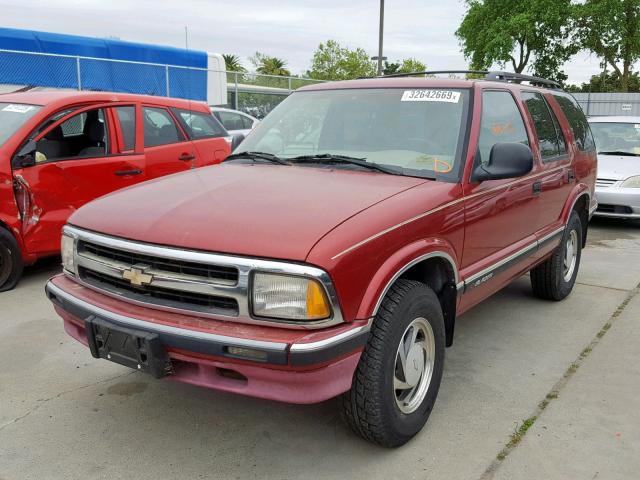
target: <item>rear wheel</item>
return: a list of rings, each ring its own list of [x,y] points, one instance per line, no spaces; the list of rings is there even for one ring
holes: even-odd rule
[[[21,276],[23,269],[23,264],[20,249],[14,237],[6,230],[0,227],[0,292],[9,290],[15,287]]]
[[[351,390],[342,396],[342,407],[344,416],[348,424],[357,434],[370,441],[386,447],[396,447],[404,444],[420,431],[428,419],[435,402],[443,372],[445,337],[444,321],[439,301],[434,292],[422,283],[403,279],[396,282],[385,298],[373,323],[371,333],[355,373]]]
[[[561,243],[550,257],[543,263],[531,270],[530,275],[533,292],[539,298],[558,301],[564,299],[572,290],[575,283],[580,263],[582,247],[582,225],[578,213],[573,211],[570,216]]]

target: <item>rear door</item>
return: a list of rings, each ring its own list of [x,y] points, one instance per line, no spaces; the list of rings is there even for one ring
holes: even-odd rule
[[[13,176],[23,201],[20,207],[23,220],[23,236],[27,250],[32,253],[45,254],[59,251],[61,229],[73,211],[90,201],[108,193],[144,180],[145,160],[142,154],[136,152],[136,147],[125,149],[121,141],[123,131],[116,113],[117,109],[136,108],[131,105],[102,104],[78,109],[59,118],[45,121],[46,127],[33,137],[35,141],[34,164],[14,169]]]
[[[142,109],[143,139],[147,171],[147,178],[151,179],[178,172],[188,170],[196,167],[196,157],[195,148],[168,108],[143,104]]]
[[[231,148],[229,138],[229,134],[215,117],[208,112],[203,112],[174,108],[173,111],[181,126],[195,147],[196,155],[196,167],[215,164],[220,162],[226,158],[231,152]]]
[[[532,148],[541,165],[541,174],[536,180],[539,190],[537,214],[535,221],[536,229],[539,236],[543,237],[562,226],[561,213],[571,190],[572,168],[568,145],[556,114],[543,94],[536,91],[522,91],[521,98],[535,131],[535,144]]]

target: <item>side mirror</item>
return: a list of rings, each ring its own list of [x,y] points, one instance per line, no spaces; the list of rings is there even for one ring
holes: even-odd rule
[[[491,150],[488,164],[484,165],[480,164],[475,168],[472,176],[472,180],[479,181],[514,178],[520,177],[525,175],[531,171],[533,167],[533,154],[531,150],[528,146],[521,143],[496,143]]]
[[[32,166],[36,164],[35,158],[37,145],[34,140],[29,140],[19,151],[12,159],[12,164],[13,168],[23,168]]]
[[[240,145],[245,138],[245,135],[241,134],[242,133],[239,133],[232,135],[232,141],[231,148],[232,152]]]

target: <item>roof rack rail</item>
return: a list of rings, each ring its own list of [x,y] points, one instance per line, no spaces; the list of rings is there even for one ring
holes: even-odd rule
[[[492,81],[512,82],[515,83],[528,82],[532,85],[557,89],[562,89],[562,87],[558,82],[540,77],[525,75],[524,74],[499,71],[469,70],[443,70],[439,71],[424,71],[404,73],[399,73],[373,77],[360,77],[363,78],[387,78],[400,77],[421,76],[441,74],[460,74],[483,75],[485,80]]]
[[[365,78],[385,78],[402,77],[424,75],[449,74],[467,74],[484,75],[488,75],[490,72],[482,70],[444,70],[440,71],[427,71],[404,73],[399,73],[374,77],[362,77]]]
[[[485,80],[499,81],[519,83],[524,81],[536,86],[551,87],[557,89],[562,89],[562,86],[558,82],[540,77],[526,75],[518,73],[497,71],[493,72],[488,72],[485,78]]]

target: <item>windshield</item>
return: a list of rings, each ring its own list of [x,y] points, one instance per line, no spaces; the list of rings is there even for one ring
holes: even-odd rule
[[[9,103],[4,103],[0,102],[0,147],[27,121],[42,108],[40,107],[32,105]]]
[[[620,154],[628,153],[632,155],[636,155],[640,154],[640,124],[628,123],[600,122],[602,123],[592,122],[590,126],[594,136],[598,153],[617,152]]]
[[[273,110],[240,145],[236,152],[260,152],[272,154],[284,159],[305,156],[330,155],[343,155],[394,169],[405,175],[445,178],[457,180],[468,107],[468,90],[435,89],[363,89],[308,91],[294,93]],[[333,162],[330,167],[359,168],[351,163],[337,164]]]

